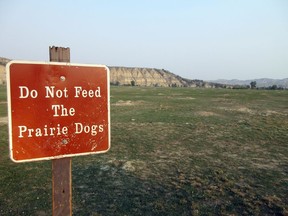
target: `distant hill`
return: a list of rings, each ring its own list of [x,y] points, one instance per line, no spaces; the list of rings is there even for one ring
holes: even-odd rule
[[[227,85],[215,84],[203,81],[204,80],[195,80],[185,79],[167,70],[163,69],[149,68],[127,67],[120,67],[108,66],[110,70],[110,79],[111,85],[132,85],[139,86],[172,87],[202,87],[207,88],[220,87],[227,87]],[[0,57],[0,83],[5,85],[6,81],[5,70],[5,65],[11,60],[9,59]]]
[[[110,79],[111,85],[132,85],[139,86],[172,87],[191,87],[214,88],[232,88],[235,86],[245,86],[250,85],[251,81],[256,81],[256,87],[267,87],[275,85],[279,87],[288,88],[288,78],[280,80],[268,79],[244,80],[222,80],[206,81],[195,79],[192,80],[183,78],[167,70],[163,69],[150,68],[128,67],[124,67],[108,66],[110,70]],[[6,58],[0,57],[0,84],[6,84],[5,68],[6,64],[11,60]]]
[[[6,64],[11,60],[6,58],[0,57],[0,84],[4,84],[6,83],[5,68]]]
[[[286,88],[288,88],[288,78],[282,79],[276,79],[262,78],[262,79],[244,80],[233,79],[231,80],[221,79],[210,81],[212,82],[224,84],[231,85],[251,85],[249,84],[253,81],[256,81],[256,87],[262,88],[260,87],[266,87],[266,88],[271,86],[276,85],[279,87]]]
[[[6,66],[5,65],[10,61],[12,60],[6,58],[0,57],[0,65]]]
[[[115,67],[109,66],[110,72],[110,81],[112,85],[129,85],[144,86],[167,87],[201,87],[210,88],[214,87],[212,83],[206,82],[202,80],[193,80],[185,79],[169,71],[164,69],[148,68],[126,67]],[[222,87],[225,85],[221,85]]]

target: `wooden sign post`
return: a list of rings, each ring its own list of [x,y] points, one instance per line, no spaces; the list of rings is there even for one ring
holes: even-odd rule
[[[72,164],[72,160],[69,156],[68,158],[54,159],[52,161],[52,216],[65,216],[72,215],[72,172],[71,168]],[[50,61],[59,62],[70,62],[70,48],[54,47],[49,47],[49,55]]]
[[[11,61],[6,65],[7,77],[7,88],[9,131],[10,158],[15,162],[29,162],[43,160],[52,160],[53,216],[72,215],[72,204],[71,157],[76,156],[104,153],[110,149],[110,114],[109,69],[103,65],[97,65],[75,64],[70,63],[70,48],[49,47],[50,58],[50,62]]]

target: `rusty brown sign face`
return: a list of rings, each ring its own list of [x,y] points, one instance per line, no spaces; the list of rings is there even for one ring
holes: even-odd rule
[[[34,161],[99,153],[103,153],[109,150],[110,146],[110,119],[109,70],[106,66],[100,65],[89,65],[49,62],[50,63],[38,62],[12,61],[6,66],[7,76],[7,83],[8,105],[9,127],[10,153],[11,159],[16,162]]]

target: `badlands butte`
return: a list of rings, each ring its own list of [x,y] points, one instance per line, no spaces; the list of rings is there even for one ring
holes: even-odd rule
[[[212,88],[217,87],[224,88],[222,87],[228,88],[233,86],[214,83],[209,82],[205,82],[201,80],[192,80],[183,78],[168,71],[164,69],[147,68],[129,67],[116,67],[108,66],[110,70],[110,81],[111,85],[132,86],[143,86],[166,87],[199,87]],[[5,66],[11,60],[6,58],[0,57],[0,84],[5,84],[6,82]]]

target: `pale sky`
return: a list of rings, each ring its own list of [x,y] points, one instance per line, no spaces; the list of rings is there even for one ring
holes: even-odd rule
[[[49,61],[49,46],[71,47],[71,62],[76,63],[101,64],[112,66],[145,67],[165,69],[185,78],[206,80],[225,79],[288,78],[288,0],[177,0],[172,1],[166,0],[120,0],[61,1],[53,0],[0,0],[0,57],[22,60]]]

